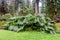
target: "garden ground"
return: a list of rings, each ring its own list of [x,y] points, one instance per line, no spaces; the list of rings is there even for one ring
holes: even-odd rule
[[[4,30],[0,30],[0,40],[60,40],[60,34],[48,34],[35,31],[31,31],[19,32],[20,33],[10,31]]]

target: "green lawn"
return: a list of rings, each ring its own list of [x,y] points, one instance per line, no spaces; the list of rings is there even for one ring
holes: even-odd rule
[[[44,34],[39,32],[33,31],[31,31],[27,32],[29,31],[23,32],[18,32],[20,33],[10,31],[4,30],[0,30],[0,40],[60,40],[60,34]]]

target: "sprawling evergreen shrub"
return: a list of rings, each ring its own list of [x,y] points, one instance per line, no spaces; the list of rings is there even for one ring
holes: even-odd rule
[[[49,33],[54,33],[55,31],[55,22],[53,21],[48,17],[43,18],[40,16],[28,15],[26,16],[22,16],[9,18],[7,22],[4,26],[5,26],[5,30],[6,29],[18,32],[24,30],[24,31],[28,29],[30,30],[34,30],[43,31]]]
[[[7,21],[7,19],[11,17],[11,14],[7,13],[7,14],[0,16],[0,21]]]

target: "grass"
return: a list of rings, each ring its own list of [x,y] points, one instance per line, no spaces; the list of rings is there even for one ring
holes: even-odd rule
[[[29,31],[23,32],[18,32],[20,33],[10,31],[4,30],[0,30],[0,40],[60,40],[60,34],[46,34],[34,31],[31,31],[27,32]]]
[[[56,32],[60,32],[60,27],[57,27],[56,30]]]

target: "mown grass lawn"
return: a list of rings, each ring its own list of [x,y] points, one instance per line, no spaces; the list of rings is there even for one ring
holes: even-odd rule
[[[20,32],[19,33],[10,31],[4,30],[0,30],[0,40],[60,40],[60,34],[46,34],[34,31],[32,31]]]

